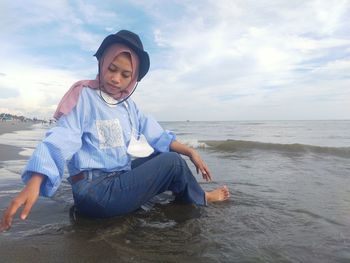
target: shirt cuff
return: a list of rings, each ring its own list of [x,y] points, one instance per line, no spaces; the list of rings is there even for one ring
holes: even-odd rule
[[[176,141],[176,135],[172,132],[167,130],[165,131],[164,131],[160,138],[157,141],[154,146],[155,149],[160,152],[169,152],[170,150],[170,145],[175,139]]]
[[[51,197],[55,193],[61,182],[64,168],[64,160],[61,158],[54,158],[50,152],[49,147],[44,143],[40,143],[29,160],[22,174],[22,180],[26,185],[31,178],[33,173],[37,173],[41,174],[45,176],[45,178],[41,185],[40,190],[40,195],[42,196]],[[60,154],[57,151],[56,154]]]
[[[52,178],[50,178],[41,172],[36,171],[32,171],[26,170],[22,175],[22,181],[26,184],[28,183],[34,173],[42,174],[44,177],[44,179],[40,187],[40,196],[51,197],[54,195],[58,188],[60,184],[59,180],[55,180],[57,181],[53,183]]]

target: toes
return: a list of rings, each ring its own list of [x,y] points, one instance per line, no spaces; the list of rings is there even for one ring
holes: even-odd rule
[[[226,200],[230,197],[228,196],[230,196],[228,187],[227,187],[225,184],[222,188],[223,199]]]
[[[209,197],[207,197],[207,201],[208,200],[212,202],[219,201],[224,201],[228,199],[229,197],[230,196],[228,187],[225,185],[224,185],[210,192],[211,198]]]

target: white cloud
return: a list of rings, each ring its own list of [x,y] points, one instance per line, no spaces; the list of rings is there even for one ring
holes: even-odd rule
[[[332,63],[347,65],[348,47],[350,43],[349,37],[344,37],[345,21],[349,21],[349,1],[300,1],[296,2],[266,1],[253,2],[243,1],[210,1],[206,4],[197,4],[195,9],[187,1],[182,5],[184,16],[175,21],[169,21],[167,12],[158,11],[155,15],[152,4],[148,6],[149,13],[155,16],[160,21],[154,32],[155,41],[161,47],[165,47],[170,55],[163,62],[168,71],[157,70],[156,81],[152,81],[152,90],[156,93],[150,97],[158,103],[157,109],[149,107],[164,120],[167,116],[158,112],[166,112],[167,108],[177,107],[178,102],[171,98],[181,98],[182,116],[203,119],[208,117],[228,119],[237,118],[233,111],[238,111],[248,118],[255,118],[251,115],[239,111],[239,107],[270,107],[271,103],[296,114],[287,114],[286,117],[305,118],[317,116],[318,110],[322,119],[322,104],[319,109],[311,98],[318,93],[322,98],[335,97],[331,94],[342,94],[341,103],[345,103],[344,97],[350,100],[349,92],[340,92],[347,87],[349,75],[341,68],[327,69]],[[295,100],[302,98],[305,103],[310,100],[313,105],[310,110],[317,113],[309,114],[295,109]],[[276,118],[278,110],[266,111],[267,114],[262,114],[255,111],[256,118]],[[327,80],[339,78],[337,86],[327,90],[324,86],[335,84]],[[163,94],[158,86],[161,86],[171,93]],[[148,95],[143,104],[150,100]],[[336,102],[328,101],[328,106]],[[218,104],[221,110],[217,113]],[[204,113],[201,117],[197,112]],[[218,115],[210,114],[214,111]],[[350,109],[344,105],[344,109]],[[208,100],[202,97],[207,96]]]
[[[21,65],[13,64],[1,64],[6,67],[6,76],[0,78],[0,87],[5,87],[17,95],[6,98],[0,98],[0,103],[7,112],[21,112],[27,116],[32,117],[39,114],[37,117],[47,118],[51,116],[58,102],[67,89],[78,79],[70,72],[38,66],[34,64],[28,64],[22,63]]]
[[[37,1],[29,10],[15,3],[8,4],[9,14],[0,18],[0,23],[7,26],[7,34],[14,32],[10,41],[1,43],[3,61],[12,61],[11,68],[0,61],[0,71],[7,75],[0,77],[0,87],[18,89],[20,96],[16,102],[12,97],[1,101],[1,105],[9,104],[17,109],[22,105],[38,109],[53,108],[66,89],[77,79],[89,76],[95,71],[93,58],[81,57],[94,51],[106,32],[114,32],[122,26],[136,27],[138,32],[144,32],[146,25],[152,28],[152,35],[146,37],[151,56],[151,71],[140,84],[134,96],[144,110],[163,120],[196,119],[266,119],[335,118],[348,116],[350,112],[347,101],[350,101],[349,86],[350,2],[345,0],[337,1],[320,0],[306,1],[244,1],[216,0],[200,1],[143,1],[133,0],[128,8],[141,12],[144,17],[134,16],[133,12],[123,14],[113,1],[97,4],[80,1]],[[54,50],[61,53],[56,60],[51,56],[34,57],[27,54],[23,44],[32,41],[47,48],[73,45],[88,52],[75,54],[67,50]],[[33,39],[19,33],[48,24],[52,25],[52,32],[32,32],[39,39]],[[54,93],[48,85],[40,84],[37,80],[43,78],[53,85]],[[30,85],[32,92],[22,89],[25,83]],[[26,68],[30,70],[22,76],[19,72]],[[63,67],[74,71],[70,74]]]

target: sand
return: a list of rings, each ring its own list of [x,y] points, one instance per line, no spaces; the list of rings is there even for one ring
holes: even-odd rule
[[[7,121],[5,122],[0,122],[0,135],[7,133],[9,133],[21,130],[27,130],[32,129],[32,127],[34,123],[32,122],[23,122],[11,121]],[[18,154],[22,149],[18,147],[9,145],[0,144],[0,162],[11,160],[26,159],[28,158]]]
[[[2,121],[4,122],[0,122],[0,135],[6,133],[8,133],[20,130],[27,130],[32,129],[33,122],[26,122],[8,121]]]

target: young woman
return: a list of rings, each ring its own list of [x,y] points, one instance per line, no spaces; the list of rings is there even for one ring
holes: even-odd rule
[[[1,230],[6,230],[11,226],[13,217],[18,209],[24,205],[20,218],[25,220],[39,195],[52,197],[62,181],[66,160],[75,204],[78,213],[92,217],[111,217],[128,213],[136,210],[154,196],[168,190],[173,192],[176,201],[204,206],[208,202],[223,201],[229,198],[229,192],[226,185],[209,192],[204,192],[179,154],[187,155],[207,182],[212,179],[209,169],[195,150],[178,142],[172,132],[166,131],[152,118],[143,114],[130,98],[138,83],[148,72],[150,63],[148,53],[144,50],[140,38],[135,34],[126,30],[122,30],[117,33],[106,37],[95,54],[98,61],[98,74],[95,80],[80,81],[74,84],[62,99],[54,115],[58,125],[47,132],[46,137],[37,147],[21,176],[26,185],[5,211],[0,226]]]

